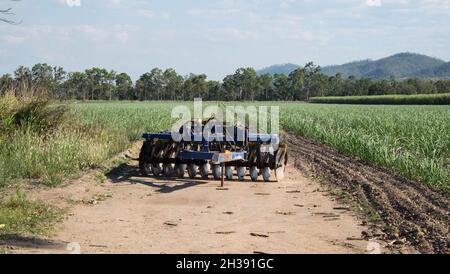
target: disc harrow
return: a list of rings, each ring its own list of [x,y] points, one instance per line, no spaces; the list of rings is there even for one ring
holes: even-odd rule
[[[211,175],[214,180],[222,180],[222,186],[225,179],[229,181],[233,180],[244,181],[248,177],[255,182],[261,178],[266,182],[283,180],[285,168],[288,160],[287,146],[281,143],[279,135],[271,134],[251,134],[248,128],[229,126],[222,124],[215,124],[211,127],[211,119],[199,126],[198,122],[193,121],[184,125],[178,132],[181,136],[185,131],[190,131],[189,138],[178,141],[174,141],[172,132],[148,133],[143,135],[145,141],[141,150],[139,161],[140,172],[143,176],[170,177],[197,179],[195,178],[209,179]],[[207,123],[211,129],[210,134],[205,136],[204,130]]]

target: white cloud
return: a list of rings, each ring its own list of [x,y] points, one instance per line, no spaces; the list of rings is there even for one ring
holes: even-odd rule
[[[292,6],[290,5],[297,2],[297,0],[285,0],[281,2],[280,7],[280,8],[284,9],[288,9],[288,8]]]
[[[382,5],[382,1],[380,0],[366,0],[366,4],[371,7],[380,7]]]
[[[165,20],[169,20],[170,18],[170,13],[166,12],[156,12],[152,10],[148,9],[138,9],[137,12],[138,15],[144,17],[151,19],[155,19],[159,18]]]
[[[70,7],[80,7],[82,3],[81,0],[66,0],[66,4]]]
[[[116,32],[115,36],[118,41],[124,44],[126,44],[129,40],[129,33],[126,31],[121,31],[117,33]]]
[[[138,15],[149,18],[151,18],[155,17],[155,12],[151,10],[147,9],[141,9],[139,10],[138,11]]]
[[[81,7],[82,5],[82,0],[54,0],[58,3],[62,5],[64,5],[68,7]]]
[[[207,9],[195,8],[193,9],[189,9],[187,12],[188,15],[194,16],[213,17],[222,16],[237,15],[243,12],[239,9],[234,8],[218,9]]]
[[[26,39],[25,37],[17,36],[8,34],[0,37],[0,41],[3,43],[11,45],[15,45],[23,43]]]
[[[0,41],[5,45],[16,45],[26,43],[24,42],[37,44],[42,43],[47,44],[49,40],[56,44],[58,43],[73,44],[82,42],[85,43],[89,43],[93,46],[98,47],[102,47],[116,43],[128,43],[131,38],[132,33],[136,31],[135,27],[128,25],[99,26],[85,24],[87,25],[75,25],[59,26],[43,25],[19,26],[12,29],[4,26],[0,27],[0,31],[4,33],[0,38]]]
[[[258,35],[256,32],[247,30],[243,30],[236,28],[209,28],[201,35],[203,35],[209,40],[213,42],[232,40],[232,41],[241,40],[245,40],[254,39],[258,37]]]

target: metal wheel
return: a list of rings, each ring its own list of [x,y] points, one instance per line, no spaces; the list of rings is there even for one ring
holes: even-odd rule
[[[269,167],[265,167],[263,170],[262,174],[263,176],[264,181],[266,182],[270,182],[271,172],[270,168]]]
[[[254,180],[254,182],[258,181],[259,173],[259,171],[257,167],[251,167],[250,170],[250,176],[253,182]]]
[[[276,156],[276,163],[277,167],[275,170],[275,174],[277,182],[279,182],[283,180],[285,176],[285,171],[288,160],[287,147],[285,144],[284,146],[280,146]]]
[[[245,180],[245,176],[246,168],[244,167],[238,167],[237,172],[238,179],[239,181],[243,181]]]
[[[231,181],[232,179],[233,181],[233,169],[230,165],[229,167],[226,167],[225,172],[226,179]]]
[[[169,177],[173,175],[174,173],[174,166],[171,164],[167,164],[163,166],[163,170],[164,176]]]
[[[153,175],[157,177],[159,177],[163,171],[163,170],[160,164],[156,164],[158,165],[154,165],[151,167]]]
[[[177,164],[175,168],[177,177],[181,179],[183,179],[185,176],[185,172],[187,168],[187,165],[185,164]]]
[[[195,164],[189,164],[188,167],[188,173],[190,178],[193,179],[196,177],[197,173],[197,168]]]
[[[142,146],[139,158],[139,164],[140,172],[142,176],[149,176],[151,173],[151,165],[148,160],[149,160],[149,156],[151,156],[151,146],[148,142],[144,142],[143,146]]]
[[[214,178],[214,180],[221,180],[222,171],[222,167],[219,165],[213,165],[212,169],[212,173]]]
[[[202,164],[199,169],[200,169],[200,173],[202,178],[204,179],[208,179],[209,173],[209,165],[207,164]]]

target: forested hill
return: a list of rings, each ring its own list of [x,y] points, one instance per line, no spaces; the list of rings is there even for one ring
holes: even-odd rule
[[[436,67],[435,67],[421,71],[419,75],[422,77],[426,78],[435,79],[450,79],[450,62],[448,62]]]
[[[322,73],[329,76],[333,76],[339,73],[345,78],[352,76],[359,78],[369,78],[377,80],[389,79],[392,75],[397,79],[421,78],[428,79],[450,79],[450,64],[442,60],[424,55],[412,53],[400,53],[392,56],[377,60],[365,60],[348,63],[342,65],[328,66],[322,67]],[[257,71],[261,74],[269,73],[273,75],[278,74],[288,74],[299,67],[290,63],[285,65],[276,65]]]
[[[285,64],[275,65],[261,69],[257,71],[259,75],[263,75],[268,74],[272,75],[272,76],[276,74],[281,74],[288,75],[295,70],[301,66],[289,63],[287,64]]]

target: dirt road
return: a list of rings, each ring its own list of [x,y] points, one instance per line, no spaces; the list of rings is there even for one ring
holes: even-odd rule
[[[61,188],[43,191],[35,194],[35,198],[71,205],[70,214],[53,237],[47,239],[15,241],[10,243],[16,253],[69,253],[68,248],[74,252],[89,253],[362,253],[367,252],[367,247],[376,249],[378,244],[361,239],[362,233],[367,229],[346,206],[339,203],[316,181],[305,178],[292,164],[288,167],[286,180],[281,183],[228,182],[225,190],[218,190],[219,183],[214,181],[195,182],[188,180],[158,180],[154,178],[144,178],[139,176],[136,160],[131,162],[112,171],[105,182],[100,184],[92,175],[88,175]]]
[[[407,180],[358,160],[343,155],[330,148],[293,135],[287,135],[291,156],[286,178],[282,183],[227,182],[226,189],[218,189],[219,183],[215,181],[169,180],[140,177],[138,170],[138,163],[134,160],[113,170],[104,179],[94,174],[89,174],[60,188],[32,192],[32,197],[63,207],[69,206],[69,215],[52,238],[44,239],[13,239],[8,244],[17,253],[250,253],[362,253],[369,252],[448,253],[450,204],[449,195],[429,188],[420,183]],[[128,157],[136,157],[140,144],[128,152]]]

